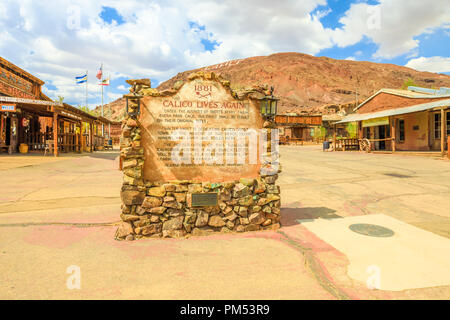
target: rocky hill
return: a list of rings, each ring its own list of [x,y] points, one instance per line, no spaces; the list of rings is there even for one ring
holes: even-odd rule
[[[274,86],[275,90],[274,94],[280,98],[279,107],[279,113],[285,113],[290,112],[329,113],[335,110],[329,106],[353,103],[357,100],[363,100],[382,88],[401,88],[407,79],[412,79],[415,85],[429,88],[450,87],[450,76],[448,75],[417,71],[403,66],[360,61],[338,60],[325,57],[317,57],[299,53],[279,53],[267,56],[261,56],[232,61],[213,66],[182,72],[167,81],[160,84],[158,90],[171,89],[177,80],[186,80],[190,73],[203,70],[215,72],[231,82],[232,88],[237,90],[258,85]],[[123,98],[111,103],[114,119],[121,119],[125,105]]]

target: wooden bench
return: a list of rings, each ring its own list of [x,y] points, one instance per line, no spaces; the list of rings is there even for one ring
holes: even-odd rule
[[[0,152],[5,151],[7,153],[9,153],[9,146],[4,143],[5,142],[0,141]]]
[[[360,149],[360,144],[358,139],[338,139],[340,140],[336,140],[336,145],[334,149],[336,150],[349,151],[359,151]]]

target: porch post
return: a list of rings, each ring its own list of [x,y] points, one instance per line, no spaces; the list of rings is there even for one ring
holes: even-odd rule
[[[394,117],[391,117],[391,121],[390,119],[391,125],[391,139],[392,152],[395,152],[396,150],[396,121]]]
[[[336,151],[337,133],[337,126],[338,125],[334,124],[333,142],[334,147],[333,150],[334,151]]]
[[[54,147],[54,156],[57,157],[58,155],[58,119],[58,115],[59,114],[55,113],[53,115],[53,129]]]
[[[94,142],[93,136],[94,132],[93,134],[93,124],[91,121],[90,126],[90,152],[92,153],[94,149],[93,146],[93,140]]]
[[[443,107],[441,110],[441,152],[442,156],[445,156],[445,145],[446,127],[446,112],[445,114]]]

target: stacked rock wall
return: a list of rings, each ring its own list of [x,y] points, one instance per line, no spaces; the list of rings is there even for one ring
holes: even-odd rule
[[[131,240],[148,237],[167,237],[176,238],[191,235],[207,235],[216,232],[239,232],[275,229],[280,228],[280,188],[275,184],[279,174],[261,175],[254,179],[245,178],[233,181],[217,183],[213,182],[202,182],[186,180],[180,181],[150,182],[143,180],[144,156],[144,150],[141,145],[141,129],[137,115],[128,115],[122,125],[121,152],[121,164],[123,172],[123,184],[121,192],[122,204],[121,222],[116,233],[116,239],[120,240],[124,239]],[[199,193],[218,193],[218,205],[213,207],[192,207],[192,194]],[[138,84],[139,92],[135,91],[137,86],[135,82],[131,91],[133,95],[149,92],[152,96],[158,93],[148,85]],[[130,111],[136,110],[137,104],[129,100]],[[271,127],[271,123],[266,123],[264,127]]]

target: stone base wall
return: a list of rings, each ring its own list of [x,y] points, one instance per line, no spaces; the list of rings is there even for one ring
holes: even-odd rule
[[[155,183],[143,181],[144,151],[140,144],[141,129],[136,119],[129,118],[123,122],[121,145],[121,161],[123,173],[123,184],[121,192],[122,204],[121,222],[116,233],[116,239],[122,239],[132,240],[147,237],[170,237],[175,238],[190,235],[206,235],[215,232],[239,232],[275,229],[280,228],[280,188],[275,184],[279,174],[263,176],[253,179],[241,179],[237,181],[222,183],[210,183],[190,181],[175,181]],[[211,193],[218,192],[218,206],[197,208],[192,207],[191,198],[192,193]]]
[[[172,181],[168,183],[149,183],[143,186],[129,185],[123,185],[121,195],[123,201],[121,217],[122,221],[116,233],[116,239],[123,239],[132,240],[147,237],[168,237],[173,238],[184,237],[188,235],[206,235],[216,232],[239,232],[275,229],[280,228],[280,189],[275,183],[278,175],[272,175],[254,179],[241,179],[237,181],[225,183],[196,183],[192,181]],[[218,206],[210,207],[192,208],[190,201],[192,193],[209,193],[218,192]]]
[[[123,184],[121,192],[122,204],[121,222],[116,232],[116,240],[132,240],[147,237],[169,237],[173,238],[184,237],[188,235],[206,235],[216,232],[239,232],[275,229],[280,228],[280,189],[276,182],[280,170],[274,171],[269,162],[263,161],[264,172],[272,172],[272,175],[262,175],[254,179],[244,179],[223,183],[186,181],[148,182],[143,180],[143,171],[145,158],[143,149],[141,145],[141,130],[137,115],[138,103],[130,99],[128,104],[129,114],[122,124],[122,135],[120,143],[121,152],[120,157],[123,174]],[[213,207],[192,207],[191,198],[193,193],[218,193],[218,205]],[[137,95],[155,94],[156,89],[151,89],[149,80],[128,80],[134,86],[130,91],[132,96]],[[271,128],[274,124],[266,121],[264,128]]]

